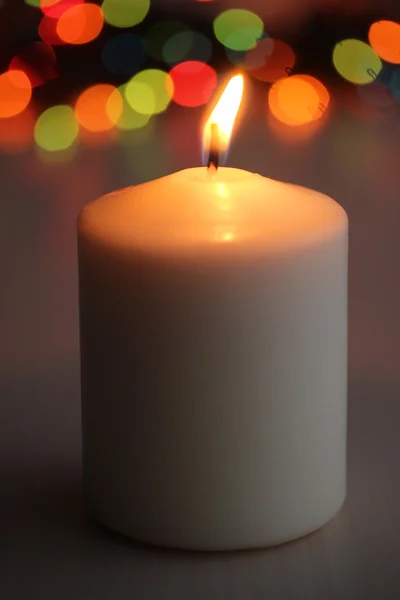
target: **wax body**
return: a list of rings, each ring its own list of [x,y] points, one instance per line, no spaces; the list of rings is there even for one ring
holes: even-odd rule
[[[305,204],[308,221],[300,223],[304,213],[287,214],[274,204],[282,199],[273,184],[275,195],[267,212],[247,219],[234,202],[224,217],[205,208],[200,224],[192,220],[192,212],[201,201],[187,196],[188,210],[166,221],[163,235],[157,214],[144,211],[126,228],[125,206],[140,206],[146,187],[122,191],[85,208],[79,221],[79,246],[83,432],[85,490],[90,510],[106,526],[142,541],[173,547],[206,550],[223,550],[266,546],[284,542],[315,530],[332,518],[344,500],[346,489],[347,256],[347,220],[343,211],[331,200],[316,193],[309,208],[302,189],[285,185],[283,197]],[[167,183],[165,203],[179,203],[174,183],[172,196]],[[191,191],[191,177],[177,187],[183,193]],[[114,225],[119,221],[122,228],[117,236]],[[269,215],[274,222],[258,224]]]

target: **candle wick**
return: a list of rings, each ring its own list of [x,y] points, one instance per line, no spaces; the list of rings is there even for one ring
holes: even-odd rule
[[[220,153],[220,142],[219,129],[217,123],[212,123],[210,127],[210,140],[209,155],[207,163],[207,168],[209,172],[215,175],[219,165]]]

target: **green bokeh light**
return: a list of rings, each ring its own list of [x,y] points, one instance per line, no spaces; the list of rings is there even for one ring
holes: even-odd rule
[[[256,45],[258,39],[262,36],[264,28],[263,21],[254,13],[250,11],[242,9],[231,9],[223,12],[215,19],[213,25],[215,35],[219,42],[232,50],[241,51],[248,50]]]
[[[182,22],[178,21],[160,21],[150,28],[146,35],[145,43],[147,52],[149,56],[159,61],[164,62],[164,45],[177,34],[185,32],[190,32],[190,28]]]
[[[378,76],[382,69],[382,63],[376,52],[366,43],[356,39],[348,39],[336,44],[333,53],[333,62],[336,69],[343,78],[355,84],[363,85],[372,83]]]
[[[166,110],[171,100],[173,93],[173,84],[171,78],[166,72],[155,69],[148,69],[137,74],[126,84],[125,93],[125,97],[132,109],[138,113],[145,115],[157,114]]]
[[[201,61],[207,63],[211,57],[212,51],[212,42],[204,35],[194,31],[183,31],[176,34],[166,41],[163,47],[163,56],[166,63],[172,65],[182,61],[195,60]]]
[[[102,9],[105,21],[109,24],[121,28],[131,27],[140,23],[146,16],[150,7],[150,0],[104,0],[102,4]]]
[[[116,124],[118,129],[126,131],[130,130],[139,129],[147,125],[150,119],[150,115],[139,113],[133,109],[129,103],[126,98],[126,85],[123,85],[118,88],[123,100],[123,109],[121,114]],[[151,99],[153,102],[153,95]]]
[[[36,123],[34,131],[34,138],[37,145],[44,150],[51,152],[61,151],[71,147],[78,136],[79,126],[72,108],[66,105],[58,105],[48,109],[40,115]]]

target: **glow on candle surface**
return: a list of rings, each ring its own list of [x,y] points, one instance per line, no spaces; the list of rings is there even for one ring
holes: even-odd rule
[[[331,198],[314,191],[276,181],[238,169],[218,168],[213,159],[209,168],[189,169],[106,196],[84,207],[78,223],[82,357],[82,391],[85,478],[89,506],[98,519],[110,527],[144,541],[190,549],[230,549],[269,545],[293,539],[321,526],[335,514],[344,500],[346,483],[347,230],[347,214]],[[243,78],[232,78],[205,125],[204,146],[216,156],[226,149],[243,90]],[[217,125],[219,148],[212,147],[212,125]]]

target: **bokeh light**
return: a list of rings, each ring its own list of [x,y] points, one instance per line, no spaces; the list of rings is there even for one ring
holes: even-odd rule
[[[382,63],[376,52],[366,43],[356,39],[348,39],[340,42],[335,46],[333,54],[333,62],[336,69],[343,78],[353,83],[361,85],[372,83],[378,76],[382,68]]]
[[[371,25],[369,32],[369,41],[371,46],[382,59],[390,63],[400,64],[400,24],[392,21],[382,20]]]
[[[126,83],[118,88],[118,92],[119,92],[122,98],[123,104],[122,111],[119,117],[115,123],[116,127],[121,130],[126,131],[132,130],[139,129],[146,126],[150,119],[150,115],[147,115],[136,112],[130,105],[126,98]]]
[[[149,115],[161,113],[166,110],[173,96],[173,84],[172,79],[166,72],[156,69],[147,69],[133,76],[126,86],[125,93],[126,98],[133,110],[141,114]]]
[[[72,7],[82,4],[86,0],[39,0],[39,4],[41,9],[44,14],[54,19],[59,19],[63,14],[66,11]]]
[[[28,77],[22,70],[10,70],[0,75],[0,118],[6,118],[14,116],[22,112],[28,105],[30,101],[32,93],[32,87]]]
[[[253,77],[261,81],[272,83],[291,74],[296,59],[295,54],[291,47],[287,44],[279,40],[270,38],[264,38],[257,43],[255,48],[248,51],[246,55],[244,66]]]
[[[200,106],[208,102],[215,89],[217,82],[217,75],[215,70],[210,66],[199,61],[187,61],[174,66],[170,72],[173,83],[173,101],[181,106],[192,107]]]
[[[58,22],[57,20],[47,16],[44,16],[41,20],[38,29],[38,33],[42,40],[46,43],[52,45],[65,45],[65,43],[59,36],[57,32],[57,28]]]
[[[78,98],[75,105],[75,115],[80,125],[91,132],[104,132],[112,129],[122,113],[123,107],[122,97],[115,86],[108,84],[97,84],[86,89]]]
[[[105,21],[111,25],[121,28],[131,27],[141,22],[146,16],[150,7],[150,0],[104,0],[102,4],[102,9]]]
[[[165,62],[171,66],[177,63],[190,60],[197,60],[203,62],[208,62],[212,53],[212,42],[204,35],[194,31],[183,31],[174,35],[169,39],[165,43],[162,50]]]
[[[190,31],[190,28],[182,22],[178,21],[160,21],[153,25],[146,34],[146,49],[149,56],[161,62],[164,62],[164,47],[167,42],[177,34]]]
[[[9,67],[10,70],[22,70],[28,77],[33,88],[41,85],[47,81],[56,78],[58,74],[56,67],[56,55],[51,45],[43,42],[34,42],[24,47],[11,61]]]
[[[71,7],[62,14],[58,21],[56,30],[59,37],[65,42],[71,44],[84,44],[89,42],[96,38],[101,32],[104,22],[103,14],[100,7],[94,4],[87,3]]]
[[[146,54],[144,42],[142,38],[132,33],[121,33],[116,35],[107,42],[102,51],[102,60],[104,65],[110,72],[123,75],[131,75],[142,66],[146,58]]]
[[[78,135],[79,127],[73,110],[70,106],[64,105],[58,105],[50,108],[43,112],[39,117],[36,123],[34,131],[34,138],[37,145],[41,148],[49,152],[56,152],[65,150],[73,145]]]
[[[268,99],[270,109],[274,117],[279,121],[287,125],[294,127],[304,125],[321,118],[328,107],[329,101],[329,93],[323,84],[313,77],[305,75],[296,75],[277,81],[270,89]]]
[[[259,16],[252,12],[244,9],[229,9],[218,15],[214,21],[213,25],[215,35],[219,42],[225,46],[233,50],[248,50],[254,47],[263,34],[264,27],[263,22]]]

